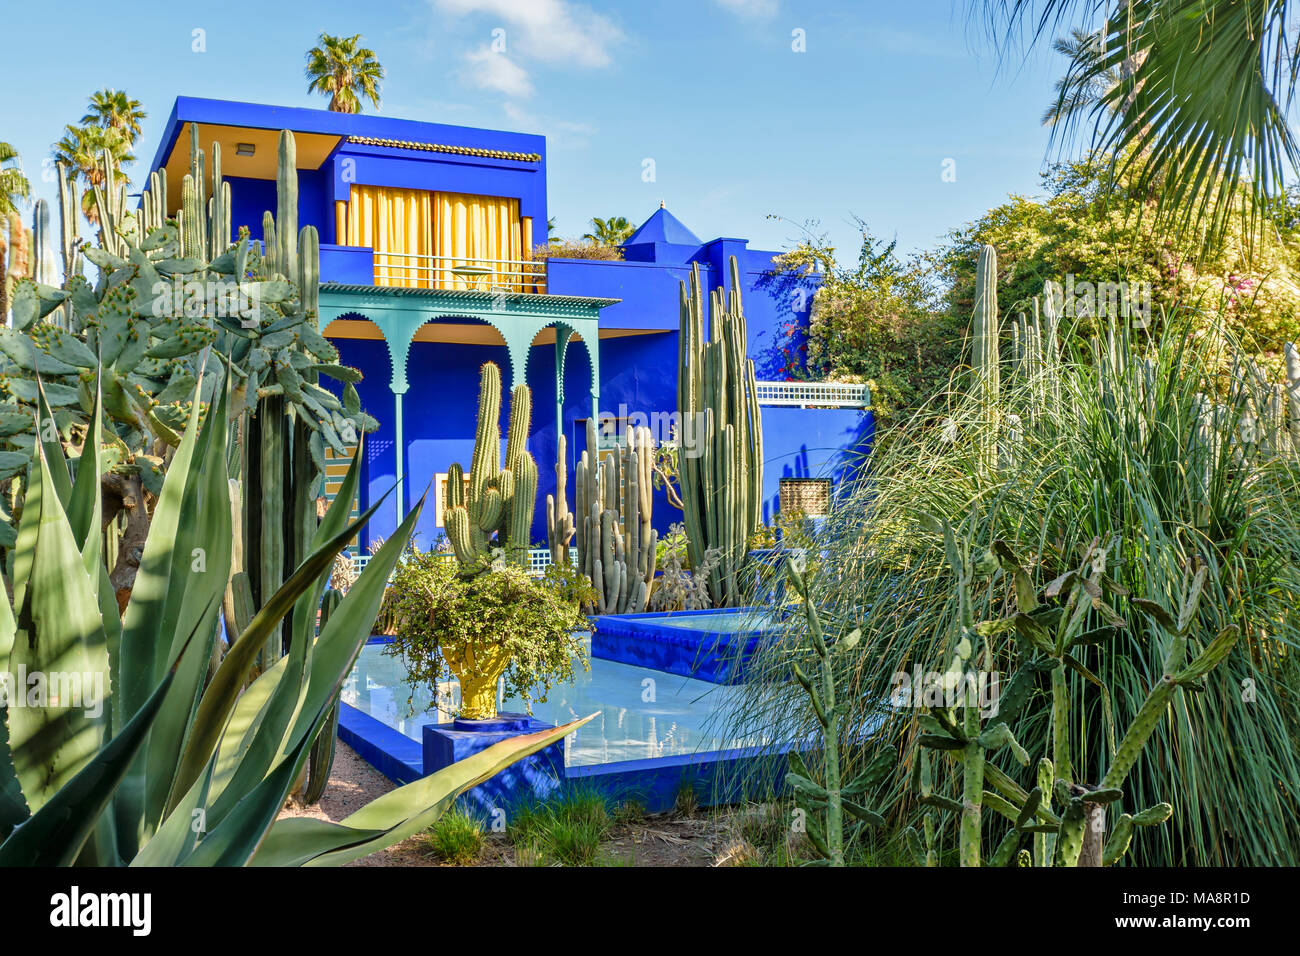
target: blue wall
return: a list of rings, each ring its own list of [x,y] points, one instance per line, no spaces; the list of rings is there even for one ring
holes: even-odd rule
[[[601,338],[600,413],[670,415],[675,409],[680,286],[697,264],[705,290],[730,283],[729,257],[737,258],[752,356],[759,380],[786,380],[801,368],[809,308],[819,277],[773,276],[773,252],[749,249],[745,240],[725,237],[702,242],[662,207],[651,215],[625,247],[626,261],[551,259],[548,264],[549,293],[621,299],[602,311],[601,330],[641,334]],[[342,139],[318,169],[299,170],[299,222],[318,228],[322,244],[322,281],[367,285],[372,279],[370,250],[339,246],[334,235],[334,201],[347,198],[352,182],[519,198],[522,215],[534,218],[535,242],[545,241],[546,204],[545,139],[539,136],[362,115],[182,97],[177,99],[151,169],[162,165],[190,122],[335,135]],[[508,387],[512,376],[505,347],[415,342],[408,357],[409,390],[404,397],[406,502],[415,501],[432,479],[456,460],[468,467],[471,455],[480,364],[496,361]],[[862,410],[768,407],[764,409],[765,471],[763,517],[773,520],[781,477],[842,477],[869,440],[872,418]],[[397,472],[388,346],[382,340],[337,340],[344,362],[361,369],[365,377],[358,387],[364,408],[382,423],[369,440],[363,481],[368,501],[390,490]],[[555,488],[554,349],[549,344],[530,350],[526,380],[534,391],[530,448],[539,466],[539,492],[532,539],[545,538],[545,499]],[[584,421],[592,412],[589,394],[590,366],[584,344],[573,343],[568,350],[563,421],[568,440],[571,505],[573,468],[585,445]],[[260,240],[262,213],[276,207],[274,181],[230,177],[233,230],[245,225]],[[539,161],[346,142],[349,136],[538,155]],[[362,547],[396,528],[395,508],[383,508],[367,530]],[[661,532],[680,517],[659,491],[654,505],[654,524]],[[431,501],[418,527],[419,542],[427,547],[440,536]]]

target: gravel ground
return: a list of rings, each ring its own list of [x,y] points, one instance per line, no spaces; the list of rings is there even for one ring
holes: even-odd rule
[[[641,822],[613,826],[601,852],[602,864],[663,867],[728,865],[736,860],[736,847],[729,824],[730,812],[717,815],[702,813],[686,816],[671,813],[648,815]],[[339,741],[329,783],[319,804],[303,808],[287,806],[280,817],[308,817],[337,822],[395,786],[356,754],[351,748]],[[430,851],[423,835],[417,835],[383,851],[347,865],[352,866],[444,866]],[[504,834],[489,834],[477,865],[482,866],[518,866],[510,840]]]

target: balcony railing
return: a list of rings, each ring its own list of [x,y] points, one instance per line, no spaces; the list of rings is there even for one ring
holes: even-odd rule
[[[756,387],[759,405],[778,406],[847,408],[870,408],[870,388],[864,384],[829,383],[819,382],[773,382],[757,381]]]
[[[473,290],[491,292],[546,293],[546,261],[474,258],[386,252],[374,252],[374,285],[381,286],[432,289]]]

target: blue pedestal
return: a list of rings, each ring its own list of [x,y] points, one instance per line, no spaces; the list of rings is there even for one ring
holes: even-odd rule
[[[458,806],[491,822],[495,810],[509,811],[512,807],[529,798],[545,799],[557,791],[565,778],[563,741],[559,741],[517,762],[487,781],[469,790],[458,799]],[[555,726],[523,714],[502,713],[492,720],[456,720],[448,724],[426,725],[423,729],[423,771],[426,776],[511,737],[551,729]]]

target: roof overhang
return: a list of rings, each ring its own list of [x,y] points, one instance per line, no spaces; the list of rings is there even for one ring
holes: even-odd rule
[[[220,143],[222,177],[274,180],[277,174],[280,130],[247,126],[197,123],[198,145],[203,152],[210,174],[214,143]],[[183,179],[190,169],[190,135],[188,126],[175,139],[161,164],[167,173],[168,211],[173,211],[179,206]],[[299,170],[317,170],[339,144],[343,137],[329,134],[295,132],[296,164]],[[251,155],[241,155],[241,145],[247,153],[251,146]]]

